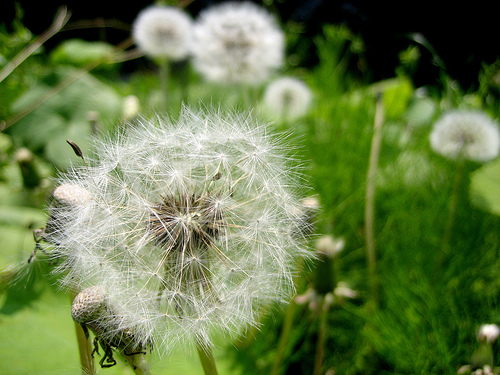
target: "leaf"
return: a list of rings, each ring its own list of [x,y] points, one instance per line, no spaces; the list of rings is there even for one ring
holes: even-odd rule
[[[79,39],[71,39],[63,42],[52,52],[50,58],[54,64],[67,64],[79,67],[83,67],[90,63],[100,61],[111,55],[114,50],[114,47],[108,43],[95,41],[92,42]],[[107,64],[102,64],[101,68],[109,68],[113,65]]]
[[[499,159],[485,165],[471,174],[470,195],[471,203],[477,207],[494,214],[500,215],[500,159]]]

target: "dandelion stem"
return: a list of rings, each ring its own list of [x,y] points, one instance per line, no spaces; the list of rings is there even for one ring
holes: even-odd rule
[[[368,273],[371,295],[376,307],[378,304],[378,285],[376,265],[375,223],[375,207],[374,203],[375,199],[376,181],[376,175],[381,145],[382,135],[382,128],[384,120],[384,111],[381,93],[377,98],[374,123],[374,133],[372,139],[366,185],[365,206],[365,234],[366,250]]]
[[[206,345],[204,345],[197,339],[196,345],[200,360],[205,375],[217,375],[216,365],[211,348]]]
[[[133,370],[136,375],[150,375],[149,367],[145,358],[143,354],[139,353],[139,354],[128,355],[122,351],[121,352],[122,357],[123,357],[127,362]]]
[[[313,375],[320,375],[323,373],[322,370],[324,364],[325,352],[325,346],[327,334],[328,327],[327,322],[328,308],[325,302],[325,296],[322,296],[318,306],[319,318],[318,334],[317,338],[316,347],[315,360],[314,364]]]
[[[94,361],[92,355],[92,349],[91,342],[85,334],[82,327],[79,323],[75,322],[76,335],[79,351],[81,366],[83,375],[95,375],[96,373],[94,365]],[[70,298],[71,302],[72,302],[76,294],[70,294]]]
[[[285,313],[283,325],[281,333],[278,344],[276,356],[272,370],[270,375],[277,375],[281,372],[279,370],[283,360],[290,335],[293,325],[293,321],[295,314],[296,307],[296,303],[293,299],[289,304]]]
[[[168,100],[169,96],[168,93],[168,89],[170,74],[170,62],[168,58],[166,57],[162,57],[159,63],[159,74],[162,93],[163,98],[162,96],[163,101],[162,103],[165,109],[168,107]]]
[[[450,242],[452,234],[455,221],[459,198],[464,172],[465,160],[463,157],[459,157],[457,161],[457,167],[455,172],[454,181],[453,191],[449,202],[447,219],[441,247],[440,252],[438,264],[439,269],[442,267],[449,253],[450,249]]]

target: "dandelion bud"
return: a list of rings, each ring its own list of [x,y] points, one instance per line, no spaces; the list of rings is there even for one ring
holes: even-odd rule
[[[34,157],[32,153],[29,149],[23,147],[15,151],[14,157],[20,168],[23,180],[23,184],[26,188],[30,189],[39,186],[41,180],[38,172],[36,167],[34,163]]]
[[[318,256],[318,259],[315,271],[315,282],[314,287],[317,292],[321,294],[326,294],[334,291],[337,281],[335,260],[338,254],[344,248],[344,241],[341,239],[336,239],[332,236],[326,235],[318,239],[316,243],[316,247]]]
[[[88,203],[91,198],[90,194],[87,189],[77,185],[73,184],[63,184],[54,189],[53,196],[58,203],[68,205],[68,206],[75,205],[83,205]]]
[[[140,103],[138,98],[134,95],[130,95],[125,98],[123,106],[123,117],[125,120],[129,120],[133,119],[137,117],[140,111]]]
[[[78,294],[72,303],[71,312],[72,317],[76,323],[88,323],[96,320],[102,317],[106,312],[106,293],[104,289],[98,286],[94,286],[86,289]]]

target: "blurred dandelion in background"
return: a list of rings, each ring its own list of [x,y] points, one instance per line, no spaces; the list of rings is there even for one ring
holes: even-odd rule
[[[255,85],[267,80],[271,73],[283,66],[285,41],[284,34],[273,16],[264,8],[250,2],[227,2],[209,8],[202,12],[194,26],[193,61],[194,68],[208,81],[233,84],[246,84]]]
[[[46,236],[46,240],[54,244],[61,262],[57,269],[62,275],[62,284],[75,291],[95,287],[106,291],[106,300],[120,320],[103,317],[99,320],[101,325],[112,322],[107,334],[106,327],[99,327],[105,339],[114,340],[118,330],[133,332],[136,347],[146,347],[150,342],[164,354],[178,344],[196,344],[209,349],[214,334],[221,331],[227,339],[241,333],[246,327],[257,325],[260,312],[272,303],[289,300],[294,289],[292,277],[298,256],[308,257],[310,253],[298,234],[303,223],[300,198],[296,194],[301,188],[301,174],[282,139],[268,135],[265,126],[251,116],[217,110],[191,110],[185,107],[177,121],[159,117],[154,120],[141,119],[116,136],[108,136],[94,141],[95,154],[85,159],[85,165],[77,167],[60,177],[59,184],[72,189],[59,189],[57,195],[72,203],[54,205],[50,213],[58,222]],[[83,198],[73,199],[73,191]]]
[[[277,114],[284,119],[289,120],[293,120],[306,114],[310,107],[312,99],[312,94],[310,89],[302,80],[292,77],[280,77],[269,84],[264,93],[264,102],[267,108]]]
[[[500,149],[500,133],[497,123],[484,113],[479,112],[455,110],[444,114],[435,124],[430,136],[431,147],[438,153],[448,158],[453,159],[463,158],[478,162],[485,162],[493,159],[498,156]]]
[[[132,33],[134,40],[140,49],[146,54],[153,57],[166,57],[174,61],[180,60],[185,58],[189,55],[192,32],[192,20],[190,16],[181,9],[171,6],[151,6],[142,10],[137,16],[133,24],[133,28]]]

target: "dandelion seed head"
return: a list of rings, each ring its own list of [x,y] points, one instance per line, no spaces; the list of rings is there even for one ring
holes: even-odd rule
[[[438,153],[450,159],[457,159],[461,157],[474,161],[481,162],[485,162],[493,159],[497,157],[500,151],[500,132],[497,123],[485,114],[480,112],[464,111],[455,110],[444,114],[435,124],[430,136],[431,147]]]
[[[282,66],[284,58],[284,35],[273,16],[264,8],[250,2],[237,2],[231,1],[210,7],[201,13],[194,27],[193,62],[195,69],[209,81],[228,83],[247,84],[257,84],[266,80],[272,72],[278,69]]]
[[[312,94],[310,89],[302,80],[291,77],[281,77],[271,82],[267,87],[264,93],[264,102],[267,108],[285,119],[292,120],[304,115],[309,110],[312,99]]]
[[[152,5],[142,10],[138,15],[133,24],[132,35],[139,48],[145,53],[153,57],[166,57],[174,61],[180,60],[185,58],[189,55],[192,32],[192,20],[188,14],[181,9],[171,6],[156,6]]]
[[[299,188],[300,174],[282,141],[267,134],[265,126],[251,116],[208,109],[197,111],[184,108],[178,120],[164,118],[144,119],[113,137],[95,138],[94,153],[82,167],[73,167],[60,181],[88,192],[90,197],[85,203],[62,208],[54,207],[54,215],[59,218],[59,230],[49,234],[49,240],[57,244],[63,260],[57,271],[62,273],[63,285],[81,290],[93,285],[108,291],[106,297],[120,318],[120,324],[133,332],[141,344],[153,342],[159,350],[167,351],[176,345],[202,340],[208,346],[214,331],[223,332],[228,338],[238,334],[248,325],[256,325],[263,306],[288,300],[293,292],[292,278],[296,257],[311,255],[296,233],[302,219],[299,214],[302,203],[296,193]]]
[[[491,344],[495,342],[498,338],[500,335],[500,328],[498,325],[494,324],[484,324],[479,328],[478,333],[478,340],[481,342],[486,342]]]

